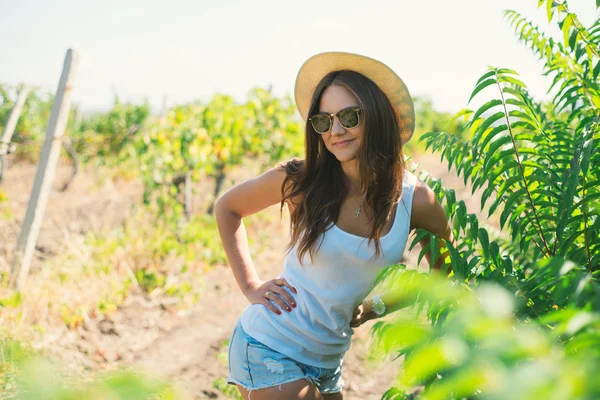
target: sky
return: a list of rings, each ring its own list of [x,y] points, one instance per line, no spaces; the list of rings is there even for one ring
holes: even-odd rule
[[[0,84],[14,85],[21,82],[55,93],[67,49],[72,47],[78,54],[72,101],[86,111],[109,109],[116,93],[122,101],[141,102],[148,98],[155,112],[160,111],[164,97],[170,105],[196,100],[207,101],[216,93],[229,94],[242,103],[253,86],[271,86],[275,96],[293,95],[296,74],[303,62],[313,55],[325,51],[345,51],[362,54],[380,60],[392,68],[404,81],[413,95],[428,97],[439,111],[453,112],[485,102],[485,97],[466,105],[478,78],[491,66],[516,69],[535,97],[542,98],[550,84],[550,78],[541,76],[542,66],[530,50],[518,41],[503,13],[507,9],[518,11],[545,31],[557,33],[554,19],[549,26],[544,10],[537,7],[538,0],[410,0],[334,1],[318,0],[290,1],[118,0],[91,1],[79,0],[0,0]],[[598,16],[594,0],[568,0],[569,6],[589,26]]]

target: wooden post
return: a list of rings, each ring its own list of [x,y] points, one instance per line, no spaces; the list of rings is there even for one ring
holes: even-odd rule
[[[29,270],[51,187],[61,149],[61,142],[65,129],[71,103],[71,93],[75,70],[79,57],[76,51],[69,49],[66,55],[61,76],[52,109],[46,132],[44,144],[25,218],[17,244],[11,268],[10,284],[15,288],[21,289]]]
[[[16,101],[12,109],[8,119],[0,143],[0,157],[8,153],[9,144],[10,144],[12,136],[16,127],[21,113],[25,103],[26,98],[30,91],[30,87],[25,86],[19,93]]]

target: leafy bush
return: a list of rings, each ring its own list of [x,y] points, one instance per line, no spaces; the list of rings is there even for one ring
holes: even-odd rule
[[[73,129],[71,133],[76,151],[82,158],[84,162],[88,161],[92,158],[99,157],[99,161],[110,164],[116,159],[127,145],[132,142],[150,115],[150,106],[147,102],[140,105],[122,103],[116,96],[113,107],[108,112],[96,114],[88,118],[82,119],[81,124]]]
[[[515,317],[510,316],[510,329],[497,320],[488,320],[479,312],[465,311],[456,296],[434,298],[428,305],[432,328],[428,330],[396,323],[393,338],[400,343],[401,354],[407,354],[404,371],[405,384],[425,384],[425,398],[598,398],[599,386],[584,382],[599,365],[600,336],[597,313],[600,309],[600,156],[599,148],[600,88],[597,77],[600,72],[600,18],[588,29],[569,11],[567,2],[544,0],[550,20],[556,15],[564,35],[563,41],[556,41],[514,11],[507,11],[506,16],[523,42],[545,61],[545,74],[553,76],[552,89],[557,89],[554,100],[548,105],[533,99],[515,71],[504,68],[491,68],[477,82],[471,98],[484,93],[496,94],[476,111],[464,109],[456,116],[465,120],[468,134],[465,138],[443,132],[429,132],[420,139],[445,159],[472,188],[483,190],[481,208],[500,215],[500,231],[482,226],[476,216],[468,213],[464,202],[456,200],[455,192],[444,188],[441,182],[424,173],[420,176],[434,189],[453,226],[454,243],[443,243],[454,284],[480,287],[492,283],[505,287],[513,297]],[[439,239],[426,231],[419,230],[411,247],[425,237],[430,237],[430,244],[421,250],[420,260],[427,251],[437,260]],[[508,391],[509,377],[519,376],[519,370],[537,382],[519,380],[519,385]],[[523,348],[521,340],[532,339],[536,346]],[[498,294],[494,301],[505,301],[506,294]],[[451,357],[443,351],[455,346]],[[558,376],[560,369],[574,373]],[[395,393],[402,398],[405,387]],[[495,346],[490,354],[486,349],[487,345]],[[479,336],[468,336],[474,328]],[[480,363],[483,354],[488,360]]]
[[[397,386],[389,389],[382,399],[405,399],[414,386],[422,385],[422,399],[453,399],[470,398],[493,399],[597,399],[600,395],[600,383],[596,378],[600,363],[600,314],[570,308],[549,314],[540,319],[522,320],[514,317],[515,303],[514,295],[494,283],[482,283],[475,288],[439,277],[414,271],[406,271],[387,280],[406,301],[416,306],[410,313],[402,312],[391,321],[378,321],[372,328],[377,340],[374,351],[381,356],[391,352],[404,357],[403,367],[398,378]],[[420,309],[428,309],[427,318],[421,318]]]
[[[0,340],[0,397],[4,399],[15,398],[26,400],[49,399],[47,400],[112,399],[132,400],[137,399],[153,399],[174,400],[184,398],[172,386],[159,380],[129,371],[123,370],[106,373],[95,377],[89,382],[83,382],[78,378],[72,377],[70,373],[44,358],[43,354],[18,341],[2,336]]]
[[[16,153],[18,158],[32,161],[37,159],[45,134],[54,96],[51,94],[38,89],[30,91],[27,97],[22,111],[13,135],[11,142],[16,144]],[[0,85],[0,132],[3,132],[9,117],[11,111],[17,98],[17,92],[23,90],[23,85],[16,87],[12,87]]]
[[[414,135],[415,138],[421,137],[424,133],[434,131],[444,131],[454,135],[463,136],[465,129],[464,123],[456,118],[450,113],[440,112],[433,108],[433,103],[428,99],[415,96],[413,98],[415,107],[416,123]],[[414,154],[423,152],[425,149],[425,145],[422,141],[412,140],[405,145],[406,153]]]
[[[213,178],[217,184],[213,198],[216,198],[227,173],[234,167],[238,167],[245,160],[256,160],[261,166],[271,165],[287,156],[297,155],[301,150],[302,137],[299,124],[291,119],[295,110],[290,98],[278,99],[265,89],[255,88],[249,93],[247,103],[237,105],[230,96],[217,95],[207,104],[193,104],[175,107],[168,113],[165,123],[150,124],[122,156],[138,158],[145,187],[144,200],[146,204],[156,201],[162,210],[182,214],[184,202],[178,195],[183,191],[180,187],[186,182],[195,182],[204,177]]]

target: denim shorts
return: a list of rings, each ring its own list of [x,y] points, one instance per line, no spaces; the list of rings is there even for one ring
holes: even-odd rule
[[[245,332],[239,318],[231,337],[228,352],[228,361],[229,375],[226,382],[233,385],[238,384],[250,391],[284,384],[302,379],[306,379],[317,387],[321,394],[331,394],[340,392],[345,384],[342,378],[342,364],[335,368],[322,368],[301,363],[263,344]]]

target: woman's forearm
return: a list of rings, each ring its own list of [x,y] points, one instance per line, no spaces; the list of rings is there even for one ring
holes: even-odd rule
[[[410,305],[410,301],[404,296],[400,293],[395,291],[388,291],[381,294],[381,299],[385,305],[385,311],[382,316],[378,316],[373,310],[373,296],[368,298],[363,301],[363,311],[369,319],[376,319]]]
[[[253,263],[250,253],[246,231],[241,217],[229,209],[224,205],[218,202],[215,206],[215,215],[217,224],[223,247],[236,280],[241,290],[244,295],[252,282],[260,281],[260,278]]]

